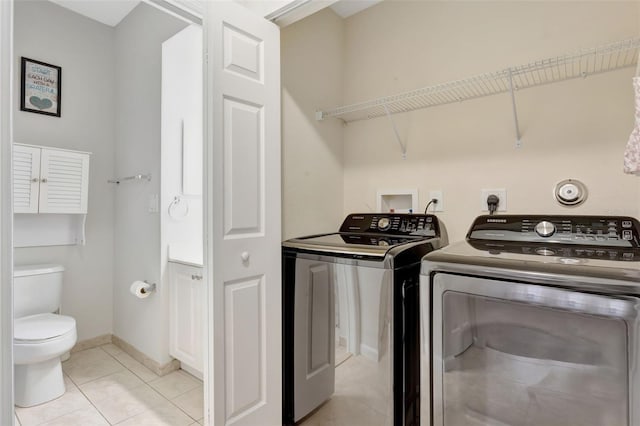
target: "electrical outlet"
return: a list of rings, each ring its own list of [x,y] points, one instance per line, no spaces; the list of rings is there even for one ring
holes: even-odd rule
[[[488,208],[487,201],[488,196],[492,194],[498,196],[499,200],[497,211],[502,212],[507,211],[507,193],[506,189],[482,189],[480,197],[480,209],[484,212],[489,212]]]
[[[427,203],[434,199],[438,200],[437,203],[433,203],[429,208],[427,213],[440,212],[444,211],[443,190],[434,190],[429,192],[429,197]]]

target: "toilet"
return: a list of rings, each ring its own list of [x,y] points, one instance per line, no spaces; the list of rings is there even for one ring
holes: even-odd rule
[[[28,407],[40,404],[62,396],[65,390],[60,357],[71,349],[77,341],[76,325],[74,317],[59,315],[64,268],[59,265],[46,264],[14,266],[14,385],[15,405],[22,407]]]

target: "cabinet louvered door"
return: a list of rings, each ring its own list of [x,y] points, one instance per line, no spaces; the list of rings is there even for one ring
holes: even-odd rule
[[[42,149],[41,160],[41,175],[39,209],[39,213],[53,213],[87,214],[88,190],[89,154],[54,150]]]
[[[13,183],[14,213],[38,213],[38,208],[40,177],[40,157],[41,149],[32,147],[18,145],[14,145],[13,150]]]

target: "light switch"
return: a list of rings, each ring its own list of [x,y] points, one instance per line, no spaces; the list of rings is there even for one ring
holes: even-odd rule
[[[148,211],[150,213],[158,213],[159,211],[159,198],[158,194],[151,194],[150,196],[149,194]]]

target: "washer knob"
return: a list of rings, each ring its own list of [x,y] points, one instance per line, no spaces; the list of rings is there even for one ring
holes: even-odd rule
[[[541,221],[536,225],[535,230],[538,235],[542,237],[548,237],[552,236],[555,232],[556,228],[554,224],[548,221]]]
[[[389,219],[385,217],[380,219],[379,220],[377,225],[379,230],[384,231],[388,229],[390,227],[391,223]]]

